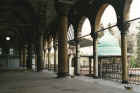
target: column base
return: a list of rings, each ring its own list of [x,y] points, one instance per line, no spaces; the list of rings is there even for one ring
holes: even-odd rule
[[[80,74],[78,73],[73,74],[76,76],[80,76]]]
[[[122,80],[122,84],[128,84],[128,80]]]
[[[93,76],[94,79],[98,79],[100,77],[98,76]]]
[[[70,75],[67,73],[57,73],[57,78],[64,78]]]
[[[34,70],[27,68],[26,71],[32,72]]]
[[[93,74],[88,74],[85,76],[92,77],[93,77]]]
[[[37,66],[36,71],[38,72],[40,72],[44,69],[40,66]]]
[[[54,72],[57,72],[56,68],[55,70],[54,68]]]
[[[48,71],[52,70],[50,69],[52,68],[48,67]]]
[[[42,69],[38,69],[40,70],[37,70],[37,72],[42,72]]]

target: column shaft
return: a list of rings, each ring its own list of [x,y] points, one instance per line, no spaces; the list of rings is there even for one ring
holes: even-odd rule
[[[98,77],[98,60],[97,47],[97,38],[94,38],[93,41],[93,53],[94,57],[93,55],[94,63],[94,73],[95,77]]]
[[[32,70],[32,47],[30,43],[28,46],[28,53],[27,64],[27,68],[28,70]]]
[[[54,48],[54,70],[56,73],[56,62],[57,52],[57,48]]]
[[[127,41],[126,34],[125,33],[121,33],[121,47],[122,61],[122,83],[127,83],[128,81],[128,68],[127,55]]]
[[[60,19],[60,27],[58,39],[58,77],[65,77],[68,73],[68,60],[67,57],[68,59],[68,55],[67,40],[67,35],[68,27],[67,29],[68,25],[68,21],[67,16],[61,16]]]
[[[91,66],[92,68],[92,60],[89,56],[89,73],[90,75],[92,71]]]
[[[37,54],[35,54],[35,69],[37,72]]]
[[[46,59],[46,48],[44,51],[44,68],[46,68],[46,62],[47,64]]]
[[[48,70],[52,69],[51,68],[50,56],[51,48],[48,48]]]
[[[78,42],[77,41],[76,48],[76,56],[75,69],[75,75],[80,75],[80,46]]]
[[[20,67],[23,67],[24,63],[23,61],[24,59],[24,54],[23,56],[24,49],[22,47],[20,50],[20,54],[19,52],[20,56]]]
[[[26,63],[27,59],[27,56],[26,55],[27,49],[25,47],[23,50],[23,67],[26,68],[27,62]]]
[[[37,55],[37,70],[38,72],[43,70],[44,66],[43,57],[43,34],[41,33],[38,40],[38,45],[36,47],[38,48],[36,49]]]

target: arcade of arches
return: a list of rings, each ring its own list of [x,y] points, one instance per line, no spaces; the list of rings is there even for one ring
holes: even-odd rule
[[[14,65],[19,65],[19,66],[28,70],[33,70],[33,64],[35,64],[35,68],[37,72],[41,71],[45,68],[49,69],[51,67],[50,56],[53,49],[54,55],[54,69],[57,73],[58,77],[66,77],[69,73],[69,61],[71,61],[71,55],[75,56],[75,60],[74,64],[75,68],[74,71],[76,76],[80,74],[79,69],[79,61],[80,56],[79,51],[80,46],[82,47],[80,41],[82,25],[86,18],[88,18],[91,26],[91,33],[88,33],[92,36],[93,56],[95,66],[93,67],[94,71],[93,76],[98,77],[98,65],[97,44],[97,40],[98,34],[97,30],[99,26],[100,20],[105,9],[109,4],[114,8],[117,15],[116,20],[117,18],[117,25],[121,33],[121,44],[122,76],[122,82],[124,83],[128,81],[128,74],[127,65],[128,67],[127,58],[127,49],[126,38],[127,30],[129,26],[125,22],[129,20],[129,9],[131,4],[131,0],[19,0],[1,0],[0,3],[0,68],[8,68],[6,69],[17,67]],[[73,32],[69,32],[69,29],[72,29]]]

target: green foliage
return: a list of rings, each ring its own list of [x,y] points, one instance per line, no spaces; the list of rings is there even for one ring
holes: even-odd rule
[[[113,31],[116,31],[111,28],[109,28],[108,31],[113,35],[115,35],[115,32]],[[110,23],[109,22],[108,27],[111,27],[113,25]]]
[[[136,61],[134,56],[133,55],[130,59],[130,66],[133,68],[137,67],[136,66]]]
[[[104,31],[102,31],[98,33],[98,38],[100,38],[104,35]],[[99,30],[105,29],[104,28],[103,23],[102,25],[101,23],[98,29]]]
[[[139,26],[137,28],[139,32],[137,34],[137,57],[136,66],[139,67],[140,67],[140,23],[139,21]]]

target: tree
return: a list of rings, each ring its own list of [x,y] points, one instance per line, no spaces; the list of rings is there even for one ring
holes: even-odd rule
[[[98,32],[98,38],[100,38],[104,35],[104,31],[100,31],[102,32]],[[104,28],[103,24],[100,24],[98,30],[100,30],[104,29]]]
[[[127,38],[127,49],[128,53],[133,54],[134,53],[135,41],[135,36],[136,38],[135,34],[131,33],[128,33]],[[130,39],[130,37],[131,37],[131,38]]]
[[[115,30],[114,30],[111,28],[109,28],[108,31],[113,35],[115,35]],[[113,25],[110,23],[109,22],[108,27],[111,27]]]
[[[140,21],[139,23],[139,27],[137,27],[137,28],[139,32],[137,34],[137,54],[136,63],[137,67],[140,67]]]

